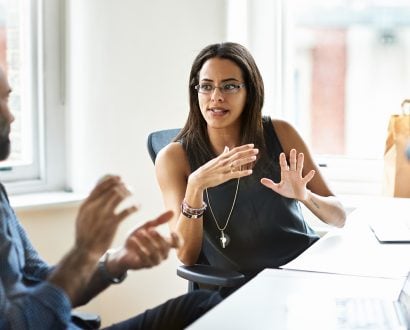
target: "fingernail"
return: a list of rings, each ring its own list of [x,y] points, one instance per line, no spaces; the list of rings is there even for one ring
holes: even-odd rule
[[[106,180],[112,176],[111,174],[105,174],[107,175],[103,175],[97,182],[98,183],[100,183]]]
[[[132,194],[134,191],[134,189],[132,188],[133,187],[127,184],[125,184],[125,188]]]

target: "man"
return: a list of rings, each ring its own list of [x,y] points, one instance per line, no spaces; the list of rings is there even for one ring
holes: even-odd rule
[[[151,267],[158,264],[167,257],[170,249],[180,246],[178,238],[173,232],[170,237],[164,237],[157,232],[156,226],[166,223],[172,216],[172,212],[167,212],[137,228],[127,237],[122,247],[110,253],[104,253],[110,246],[119,224],[128,216],[138,210],[134,205],[117,210],[120,203],[131,194],[118,176],[108,176],[99,182],[81,206],[76,221],[76,233],[74,245],[56,267],[50,267],[42,260],[34,249],[10,206],[4,187],[0,183],[0,329],[53,329],[79,329],[71,320],[71,309],[87,302],[111,284],[120,282],[125,278],[127,271]],[[168,301],[162,305],[122,322],[116,324],[106,329],[182,329],[220,301],[219,294],[206,291],[196,291]],[[11,91],[4,72],[0,68],[0,160],[6,159],[10,151],[10,126],[14,119],[8,107],[8,99]]]

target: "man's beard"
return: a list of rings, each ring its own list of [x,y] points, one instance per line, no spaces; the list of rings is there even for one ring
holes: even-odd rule
[[[9,137],[0,137],[0,161],[6,160],[8,157],[10,153],[10,141]]]
[[[10,125],[2,116],[0,119],[0,161],[6,160],[8,157],[10,153],[10,132]]]

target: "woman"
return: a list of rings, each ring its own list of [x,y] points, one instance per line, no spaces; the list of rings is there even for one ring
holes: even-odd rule
[[[237,43],[223,43],[208,46],[199,53],[192,66],[189,83],[190,111],[185,125],[175,140],[159,153],[156,162],[156,173],[166,206],[174,211],[176,215],[170,223],[171,229],[181,235],[183,242],[177,253],[180,260],[187,265],[195,264],[200,256],[206,258],[210,264],[221,268],[239,271],[251,276],[267,267],[278,267],[292,260],[317,240],[318,236],[304,220],[299,203],[303,204],[325,223],[340,227],[344,225],[346,216],[343,207],[330,190],[315,163],[305,143],[292,126],[284,121],[262,117],[264,94],[263,82],[259,70],[247,49]]]

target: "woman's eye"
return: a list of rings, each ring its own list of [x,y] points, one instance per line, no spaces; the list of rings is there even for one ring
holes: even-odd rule
[[[233,90],[237,88],[237,85],[232,83],[228,83],[230,84],[225,84],[223,87],[224,90]]]
[[[209,91],[213,90],[213,86],[210,84],[201,84],[200,87],[200,89],[205,91]]]

